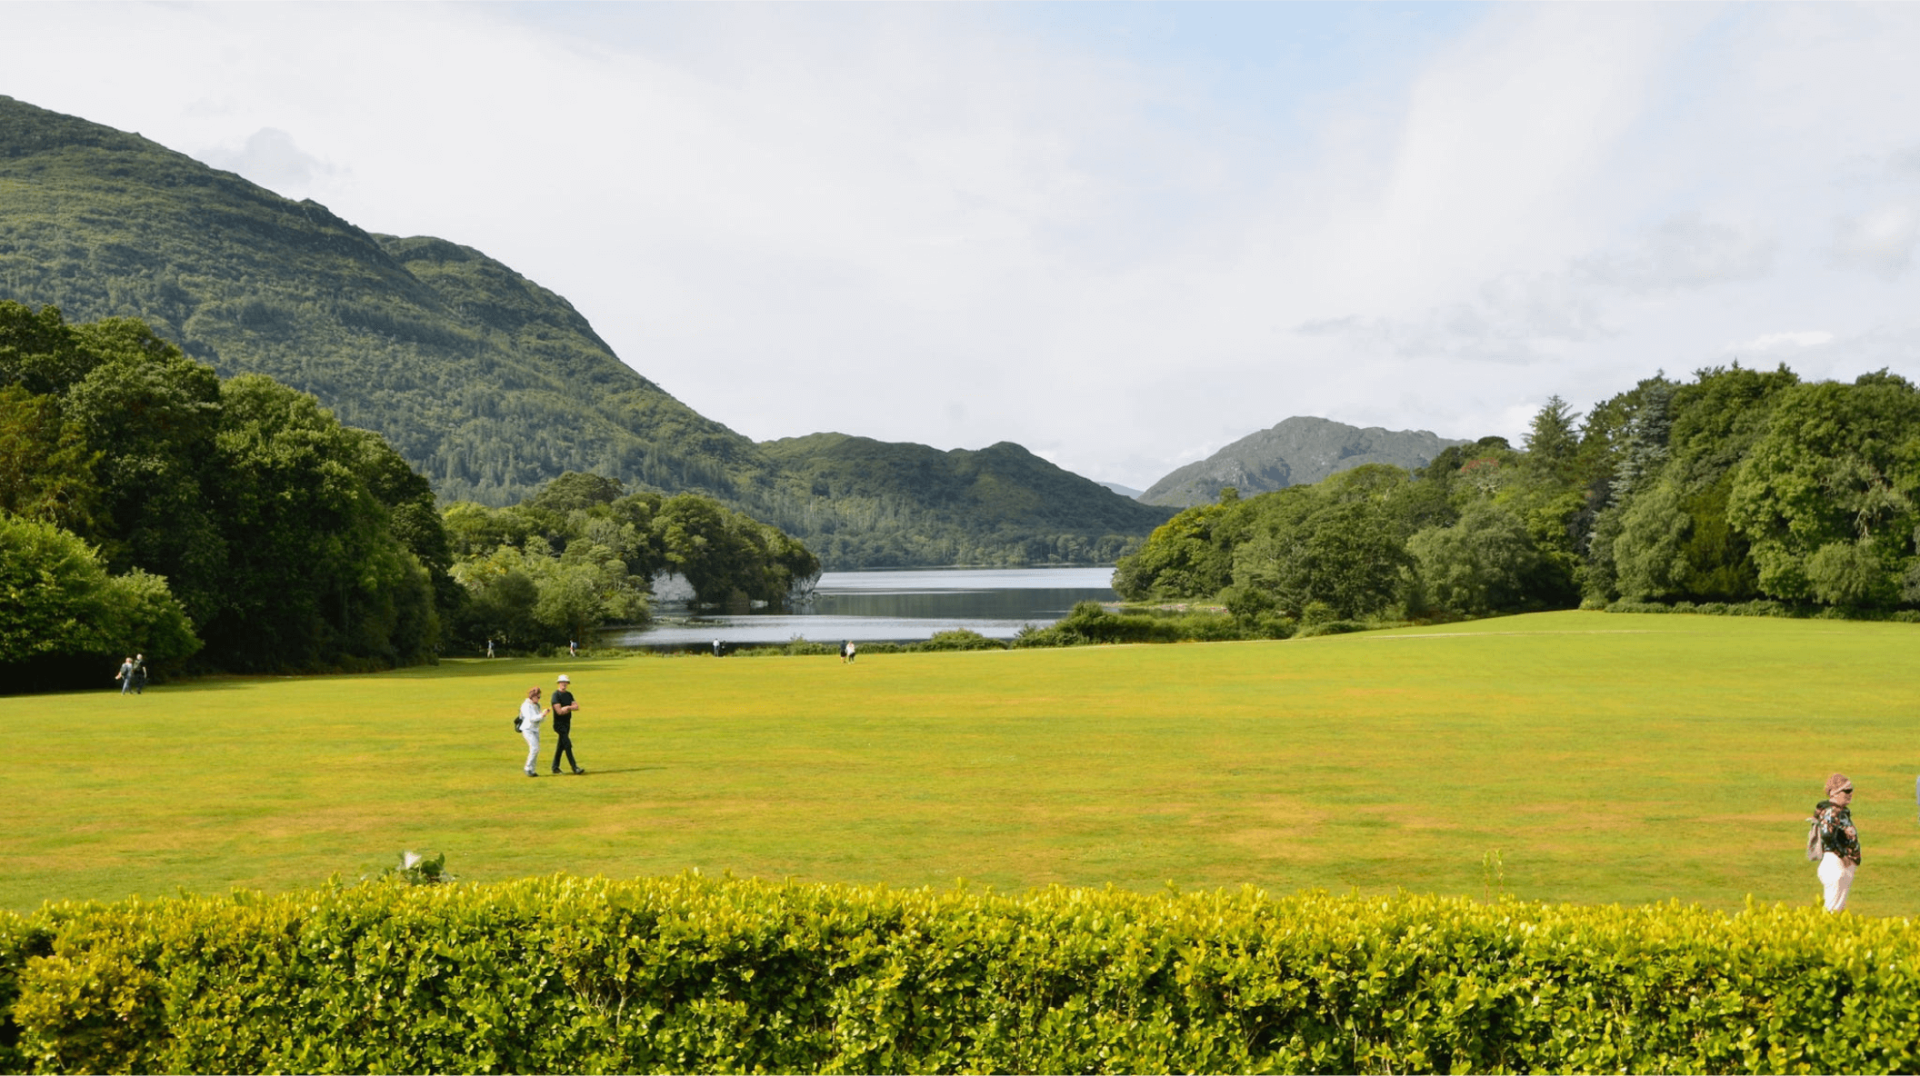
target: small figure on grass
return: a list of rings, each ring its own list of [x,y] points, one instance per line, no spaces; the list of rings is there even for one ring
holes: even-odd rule
[[[1817,873],[1823,887],[1825,911],[1834,913],[1844,910],[1861,857],[1860,843],[1850,812],[1854,792],[1853,783],[1844,774],[1834,773],[1825,785],[1825,798],[1817,804],[1810,828],[1808,856],[1819,863]]]
[[[136,654],[133,660],[132,681],[135,695],[140,695],[144,693],[144,688],[147,684],[149,675],[143,654]]]
[[[123,662],[115,676],[114,680],[120,683],[120,692],[123,696],[131,692],[133,685],[133,660],[131,656],[123,657]]]
[[[572,715],[579,708],[570,689],[570,678],[564,674],[558,676],[556,689],[550,698],[554,732],[557,738],[556,748],[552,763],[552,774],[560,774],[560,764],[563,753],[575,775],[584,775],[586,771],[577,764],[570,736]]]
[[[525,765],[525,773],[530,779],[537,776],[537,765],[540,752],[539,729],[545,713],[540,704],[541,688],[535,687],[530,689],[522,703],[514,726],[521,733],[529,748]]]
[[[843,664],[849,664],[855,661],[857,650],[855,643],[850,640],[845,640],[841,649],[841,657]]]

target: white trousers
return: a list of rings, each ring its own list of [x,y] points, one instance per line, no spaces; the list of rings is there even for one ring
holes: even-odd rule
[[[523,727],[522,734],[528,745],[529,750],[525,767],[525,771],[530,774],[535,772],[540,753],[539,726]]]
[[[1845,862],[1833,852],[1826,852],[1820,862],[1818,869],[1818,876],[1824,888],[1825,910],[1829,913],[1843,911],[1858,865]]]

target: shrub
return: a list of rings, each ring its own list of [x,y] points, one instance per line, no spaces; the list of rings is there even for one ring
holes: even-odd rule
[[[487,885],[361,885],[314,892],[52,905],[31,916],[0,915],[0,1000],[11,1000],[7,1067],[48,1071],[1376,1071],[1913,1071],[1920,1066],[1920,937],[1912,923],[1761,906],[1730,916],[1683,905],[1582,907],[1442,898],[1303,895],[1275,901],[1254,890],[1166,896],[1056,888],[1017,897],[681,877],[624,881],[556,877]]]
[[[944,651],[955,650],[966,651],[992,649],[1006,649],[1009,645],[1003,641],[988,638],[976,632],[964,628],[934,633],[928,641],[919,644],[914,648],[923,651]]]

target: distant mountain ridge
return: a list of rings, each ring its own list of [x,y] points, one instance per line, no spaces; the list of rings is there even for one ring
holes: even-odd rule
[[[1468,443],[1463,440],[1442,438],[1428,431],[1390,431],[1380,427],[1357,427],[1324,418],[1295,416],[1229,444],[1208,458],[1176,469],[1156,482],[1137,498],[1144,503],[1173,507],[1186,507],[1215,501],[1222,489],[1231,486],[1246,495],[1317,482],[1333,473],[1372,463],[1390,464],[1410,470],[1424,466],[1448,446]]]
[[[887,479],[857,493],[812,492],[853,451],[828,434],[765,447],[690,408],[621,361],[568,301],[471,247],[440,239],[369,234],[311,200],[297,203],[143,138],[0,96],[0,299],[59,306],[71,321],[136,316],[223,375],[261,372],[316,396],[344,422],[383,433],[443,498],[511,504],[566,470],[597,472],[636,488],[707,493],[818,546],[828,568],[951,563],[1046,563],[1118,547],[1147,533],[1169,513],[1119,497],[1010,445],[997,445],[962,458],[923,446],[868,443],[861,457]],[[963,512],[929,453],[949,460],[976,493]]]

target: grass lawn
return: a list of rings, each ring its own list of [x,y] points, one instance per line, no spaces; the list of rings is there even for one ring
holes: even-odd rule
[[[1865,855],[1852,906],[1864,915],[1920,913],[1920,832],[1913,795],[1920,759],[1920,625],[1563,612],[1433,628],[1278,642],[867,656],[850,668],[833,658],[617,658],[571,661],[461,661],[382,675],[208,680],[123,698],[109,692],[0,699],[0,715],[16,731],[0,854],[0,906],[28,910],[44,899],[299,886],[376,871],[405,848],[446,853],[456,875],[481,881],[557,871],[625,876],[699,870],[856,883],[1159,886],[1483,893],[1486,856],[1497,849],[1506,888],[1522,897],[1585,902],[1813,900],[1819,887],[1802,853],[1806,818],[1828,771],[1854,776]],[[574,726],[586,777],[522,776],[523,744],[510,722],[520,695],[568,671],[583,708]]]

